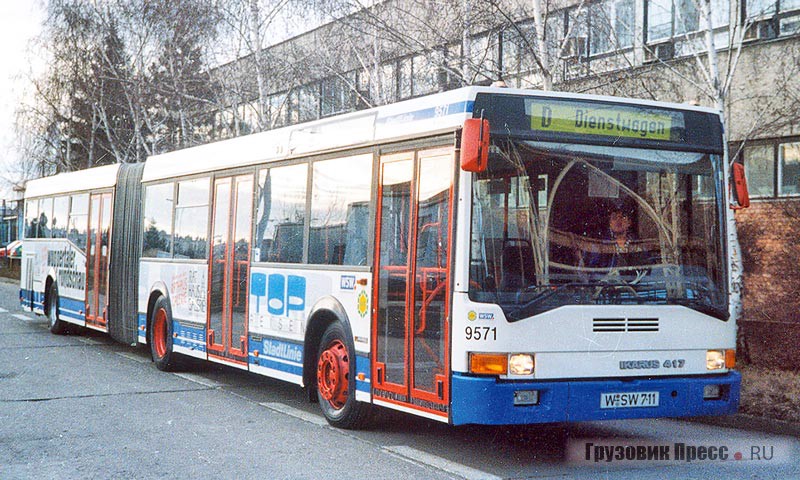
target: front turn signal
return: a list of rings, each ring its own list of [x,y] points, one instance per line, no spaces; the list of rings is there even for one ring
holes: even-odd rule
[[[488,353],[469,353],[470,373],[486,375],[503,375],[507,374],[508,368],[508,358],[507,354]]]

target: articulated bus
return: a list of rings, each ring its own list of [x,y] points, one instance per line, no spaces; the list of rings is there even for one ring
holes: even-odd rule
[[[720,112],[698,107],[606,97],[470,86],[413,100],[154,156],[143,164],[107,166],[30,181],[26,191],[26,225],[20,297],[23,308],[48,316],[52,333],[64,333],[74,325],[107,332],[117,341],[148,346],[158,369],[171,370],[185,355],[303,385],[332,425],[353,429],[364,423],[373,404],[452,424],[514,424],[729,414],[739,406],[740,376],[735,370],[736,325],[732,313],[727,221],[732,213]]]

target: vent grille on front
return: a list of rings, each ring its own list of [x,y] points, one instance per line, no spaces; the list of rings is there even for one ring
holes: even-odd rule
[[[595,318],[593,321],[593,332],[659,332],[659,318]]]

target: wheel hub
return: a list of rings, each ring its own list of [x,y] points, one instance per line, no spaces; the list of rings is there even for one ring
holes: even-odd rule
[[[165,310],[161,307],[156,313],[154,321],[152,326],[153,330],[153,341],[156,353],[159,358],[165,357],[167,350],[167,315]]]
[[[317,376],[318,389],[322,398],[329,402],[333,407],[338,409],[344,407],[347,400],[349,383],[348,381],[349,367],[349,359],[346,348],[340,340],[334,340],[320,356],[318,365]]]

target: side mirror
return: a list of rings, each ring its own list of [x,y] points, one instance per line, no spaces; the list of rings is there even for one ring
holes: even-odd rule
[[[478,118],[466,119],[462,130],[460,156],[461,168],[465,171],[476,172],[481,172],[485,171],[488,165],[489,141],[489,133],[490,129],[488,120]]]
[[[732,183],[731,188],[734,200],[737,203],[730,208],[737,209],[749,208],[750,203],[745,174],[744,165],[740,163],[735,162],[732,164],[731,179]]]

